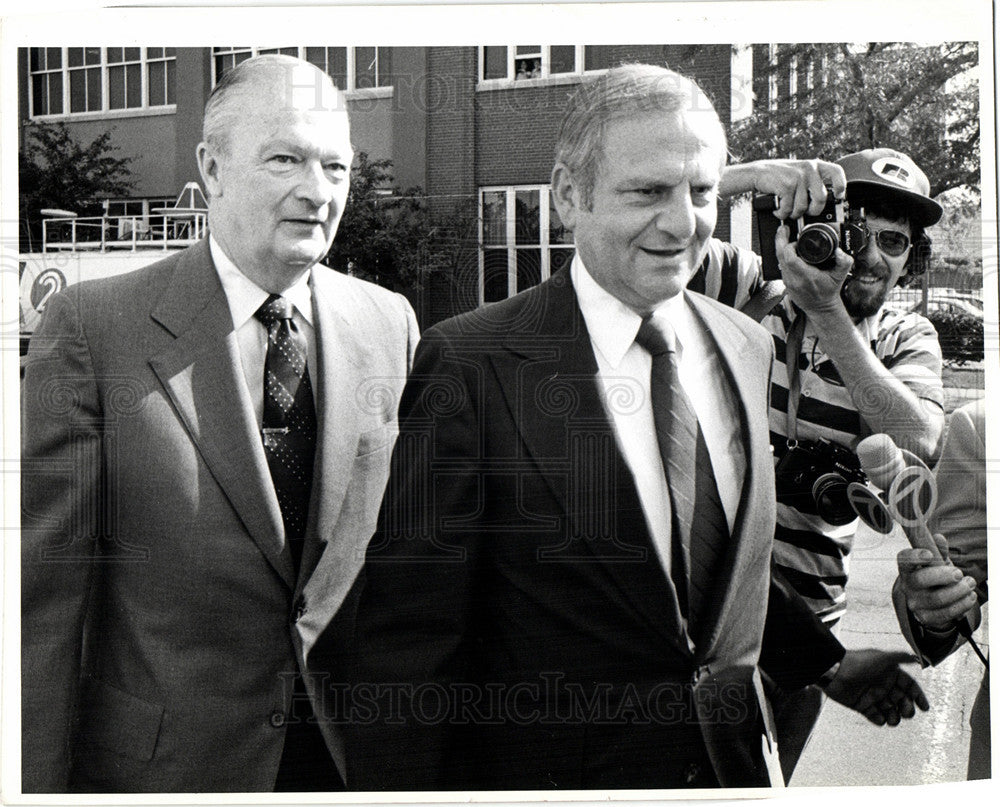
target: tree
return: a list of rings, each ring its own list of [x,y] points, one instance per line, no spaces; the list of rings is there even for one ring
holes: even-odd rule
[[[887,42],[852,45],[843,43],[780,45],[775,62],[755,85],[756,102],[754,115],[733,125],[729,146],[740,161],[793,155],[831,159],[866,148],[889,147],[908,153],[924,170],[930,179],[932,197],[950,188],[962,186],[979,191],[979,86],[973,71],[980,61],[976,42],[956,42],[930,46]],[[768,110],[766,79],[776,80],[779,91],[775,109]],[[755,46],[755,64],[766,51],[764,46]],[[789,94],[793,74],[797,92]]]
[[[329,263],[335,268],[394,289],[418,289],[429,274],[450,265],[446,227],[437,226],[432,222],[425,195],[419,187],[402,190],[392,184],[391,160],[371,160],[366,152],[358,152],[351,174],[351,187],[344,213],[333,245],[327,257]]]
[[[30,251],[32,243],[41,241],[41,208],[67,209],[80,214],[99,214],[98,201],[103,198],[126,195],[131,190],[130,159],[113,155],[119,149],[111,143],[112,131],[105,131],[85,147],[75,141],[64,123],[33,123],[26,131],[26,145],[19,162],[19,213],[22,226],[22,251]]]

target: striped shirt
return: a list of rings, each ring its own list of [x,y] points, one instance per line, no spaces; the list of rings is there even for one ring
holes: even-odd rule
[[[692,277],[687,286],[688,290],[703,294],[731,307],[741,308],[760,287],[763,283],[763,279],[759,256],[751,251],[742,249],[712,237],[709,242],[708,252],[700,267]]]
[[[837,527],[818,517],[778,503],[774,554],[775,562],[793,586],[825,622],[836,622],[845,612],[849,557],[858,521]],[[904,314],[885,308],[856,325],[882,364],[919,398],[943,408],[943,388],[941,378],[941,354],[936,331],[929,321],[915,313]],[[822,438],[853,450],[859,440],[869,433],[831,361],[821,348],[819,338],[807,322],[799,358],[801,390],[797,415],[797,437],[801,440]],[[758,255],[714,239],[710,242],[708,254],[687,287],[740,309],[763,282]],[[793,318],[793,308],[787,297],[761,322],[773,337],[777,361],[772,376],[769,424],[776,460],[786,451],[788,388],[785,341]]]
[[[849,571],[849,557],[858,521],[840,526],[831,525],[818,516],[779,502],[774,549],[775,562],[793,586],[824,621],[833,622],[842,616],[846,607],[845,588]],[[820,340],[807,319],[799,357],[801,389],[797,413],[797,439],[806,440],[824,439],[853,450],[860,439],[871,433],[860,416],[832,361],[823,351]],[[900,313],[886,307],[856,325],[881,363],[920,399],[943,408],[940,349],[934,325],[917,313]],[[761,322],[773,337],[777,360],[772,377],[769,424],[776,460],[784,454],[787,444],[788,378],[786,360],[786,338],[795,314],[787,297]]]

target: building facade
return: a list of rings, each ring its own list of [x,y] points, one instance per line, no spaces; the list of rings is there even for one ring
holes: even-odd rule
[[[543,280],[565,263],[572,250],[571,239],[558,220],[547,191],[558,123],[569,96],[585,77],[624,62],[649,62],[668,66],[696,79],[713,101],[725,125],[748,112],[751,62],[730,44],[713,45],[519,45],[448,47],[310,47],[257,48],[222,46],[207,48],[125,47],[22,48],[19,54],[20,145],[27,149],[26,129],[36,122],[64,122],[76,141],[85,144],[110,129],[117,156],[130,157],[134,190],[128,198],[101,200],[107,216],[149,216],[151,211],[172,205],[186,184],[199,178],[194,152],[201,136],[202,109],[216,81],[237,63],[258,53],[279,52],[299,56],[323,68],[346,93],[355,147],[375,159],[391,159],[395,185],[402,188],[421,187],[434,218],[452,223],[462,256],[447,272],[434,273],[413,296],[424,325],[487,302],[502,299]],[[717,234],[724,239],[750,230],[725,207],[720,212]]]

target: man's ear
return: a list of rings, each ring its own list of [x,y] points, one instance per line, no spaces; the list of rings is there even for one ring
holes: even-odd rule
[[[575,229],[577,216],[582,204],[582,199],[579,186],[568,167],[558,161],[553,168],[551,179],[551,192],[554,204],[564,227],[571,231]]]
[[[222,184],[220,178],[220,166],[217,151],[208,143],[203,141],[198,144],[196,155],[199,169],[207,197],[211,199],[222,195]]]

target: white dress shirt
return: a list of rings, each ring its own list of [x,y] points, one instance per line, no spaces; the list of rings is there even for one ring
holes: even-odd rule
[[[669,495],[657,439],[650,397],[651,355],[634,341],[643,318],[596,283],[577,254],[571,264],[571,278],[597,360],[599,378],[604,390],[604,406],[614,424],[618,445],[634,477],[646,521],[665,568],[670,571],[669,548],[671,535]],[[734,527],[746,466],[746,457],[742,442],[738,402],[710,334],[690,308],[682,294],[666,301],[656,310],[673,324],[677,339],[679,379],[693,405],[706,440],[720,496],[730,530]]]
[[[267,328],[253,315],[270,295],[247,277],[226,255],[215,239],[210,236],[211,255],[227,298],[237,338],[245,382],[253,404],[257,425],[262,425],[264,386],[264,372],[267,348]],[[307,361],[314,398],[316,394],[316,348],[310,284],[308,271],[291,287],[282,293],[294,306],[293,320],[307,342]]]

